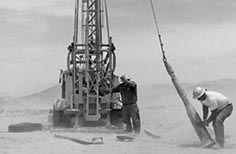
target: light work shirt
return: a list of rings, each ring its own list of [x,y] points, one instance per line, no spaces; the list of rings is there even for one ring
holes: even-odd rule
[[[230,105],[229,99],[225,96],[218,92],[210,91],[206,91],[206,99],[203,101],[201,101],[202,105],[204,105],[210,108],[211,111],[216,110],[214,109],[220,110],[227,106],[229,103]]]

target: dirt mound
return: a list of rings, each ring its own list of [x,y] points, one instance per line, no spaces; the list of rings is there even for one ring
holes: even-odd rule
[[[5,109],[10,110],[17,110],[22,109],[20,110],[27,109],[31,109],[36,110],[36,109],[40,110],[44,109],[48,109],[52,108],[52,106],[56,99],[60,97],[60,86],[58,85],[56,85],[40,92],[27,96],[10,100],[11,101],[7,101],[7,103],[5,107]]]

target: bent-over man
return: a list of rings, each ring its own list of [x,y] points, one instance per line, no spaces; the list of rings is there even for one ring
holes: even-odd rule
[[[225,119],[231,115],[233,109],[233,105],[232,104],[227,97],[218,92],[212,91],[208,91],[205,89],[201,87],[196,87],[193,91],[193,98],[196,99],[201,102],[203,109],[203,122],[207,127],[210,122],[213,122],[213,126],[216,139],[217,146],[220,148],[224,147],[224,124]],[[211,114],[208,118],[208,114],[209,109],[211,110]]]

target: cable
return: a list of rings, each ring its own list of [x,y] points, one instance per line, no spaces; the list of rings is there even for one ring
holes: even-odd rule
[[[156,27],[156,29],[159,36],[160,33],[158,26],[157,21],[157,20],[156,16],[155,11],[152,0],[150,0],[150,2],[151,6],[154,19]]]
[[[107,4],[106,0],[104,0],[105,9],[106,21],[107,26],[106,24],[107,27],[107,31],[108,39],[110,38],[109,23],[108,18],[108,13]]]
[[[166,62],[167,60],[166,55],[165,57],[164,44],[162,42],[160,31],[158,25],[156,16],[154,6],[152,0],[150,0],[150,2],[152,10],[154,20],[156,27],[157,32],[159,40],[159,42],[160,44],[163,57],[163,61]]]

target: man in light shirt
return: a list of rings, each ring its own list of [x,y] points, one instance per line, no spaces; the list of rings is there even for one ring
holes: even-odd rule
[[[208,91],[205,89],[201,87],[196,87],[193,91],[193,98],[196,99],[201,102],[203,109],[203,121],[204,125],[208,126],[210,122],[213,122],[213,126],[216,139],[217,146],[221,148],[225,147],[224,146],[224,124],[225,119],[231,115],[233,108],[232,104],[227,97],[218,92],[212,91]],[[211,114],[208,118],[208,109],[212,110],[211,111]]]

